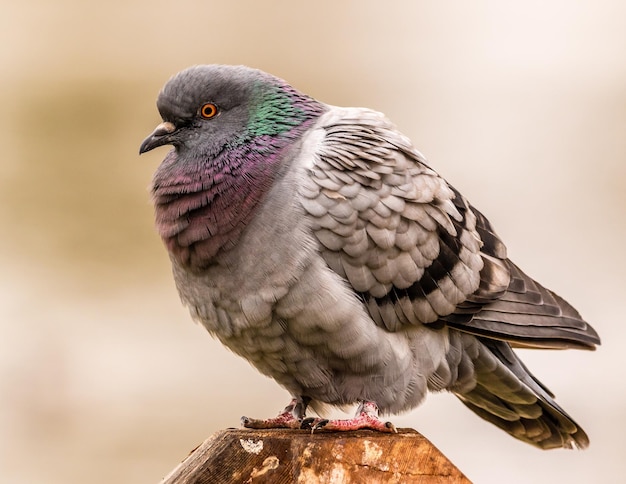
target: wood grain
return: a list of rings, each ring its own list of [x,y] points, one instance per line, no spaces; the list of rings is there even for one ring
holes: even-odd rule
[[[280,484],[303,483],[309,484],[375,483],[471,483],[433,444],[413,429],[399,429],[398,434],[387,434],[365,430],[337,433],[278,429],[272,430],[226,429],[217,432],[199,446],[163,480],[161,484],[246,483],[254,484],[265,483]]]

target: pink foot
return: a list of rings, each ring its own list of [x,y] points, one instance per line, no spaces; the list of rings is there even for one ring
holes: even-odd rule
[[[397,433],[396,427],[390,422],[384,422],[378,418],[378,406],[373,402],[365,401],[359,407],[355,416],[351,419],[319,420],[311,423],[311,431],[319,430],[340,431],[348,431],[364,429],[368,429],[390,433]]]
[[[241,417],[241,423],[245,428],[262,429],[285,428],[300,429],[305,413],[308,402],[301,398],[293,398],[289,405],[275,418],[265,419],[253,419],[245,416]]]

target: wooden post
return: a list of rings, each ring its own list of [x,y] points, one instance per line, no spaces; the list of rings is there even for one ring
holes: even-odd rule
[[[413,429],[399,429],[397,434],[382,433],[366,430],[347,432],[312,432],[301,430],[277,429],[273,430],[227,429],[215,433],[197,448],[163,480],[161,484],[219,484],[236,483],[257,484],[261,483],[282,484],[300,483],[305,484],[384,483],[446,483],[471,483],[434,445]]]

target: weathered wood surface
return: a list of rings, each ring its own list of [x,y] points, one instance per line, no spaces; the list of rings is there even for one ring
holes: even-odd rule
[[[305,484],[382,483],[447,483],[471,483],[434,445],[413,429],[399,429],[396,435],[365,430],[339,433],[323,432],[312,433],[302,430],[270,430],[228,429],[216,432],[197,448],[163,480],[161,484],[245,483],[256,484],[262,483],[281,484],[301,483]]]

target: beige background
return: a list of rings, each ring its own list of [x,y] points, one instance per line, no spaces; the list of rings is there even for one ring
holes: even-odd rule
[[[195,63],[243,63],[270,71],[312,95],[331,104],[368,106],[385,112],[416,144],[438,170],[489,217],[509,247],[511,257],[530,274],[572,302],[599,331],[605,343],[598,352],[524,352],[525,361],[591,435],[592,445],[586,452],[562,451],[541,452],[518,442],[473,415],[450,395],[432,395],[422,407],[393,421],[422,431],[476,483],[616,482],[626,471],[625,323],[623,318],[626,227],[626,3],[617,0],[555,1],[368,1],[266,2],[120,1],[98,2],[27,0],[4,3],[0,20],[0,138],[2,149],[0,169],[0,465],[3,483],[155,483],[196,445],[217,429],[238,425],[240,415],[271,416],[288,402],[288,394],[220,346],[190,320],[172,285],[167,257],[153,229],[147,186],[165,148],[138,158],[138,146],[159,120],[153,103],[161,86],[174,72]]]

